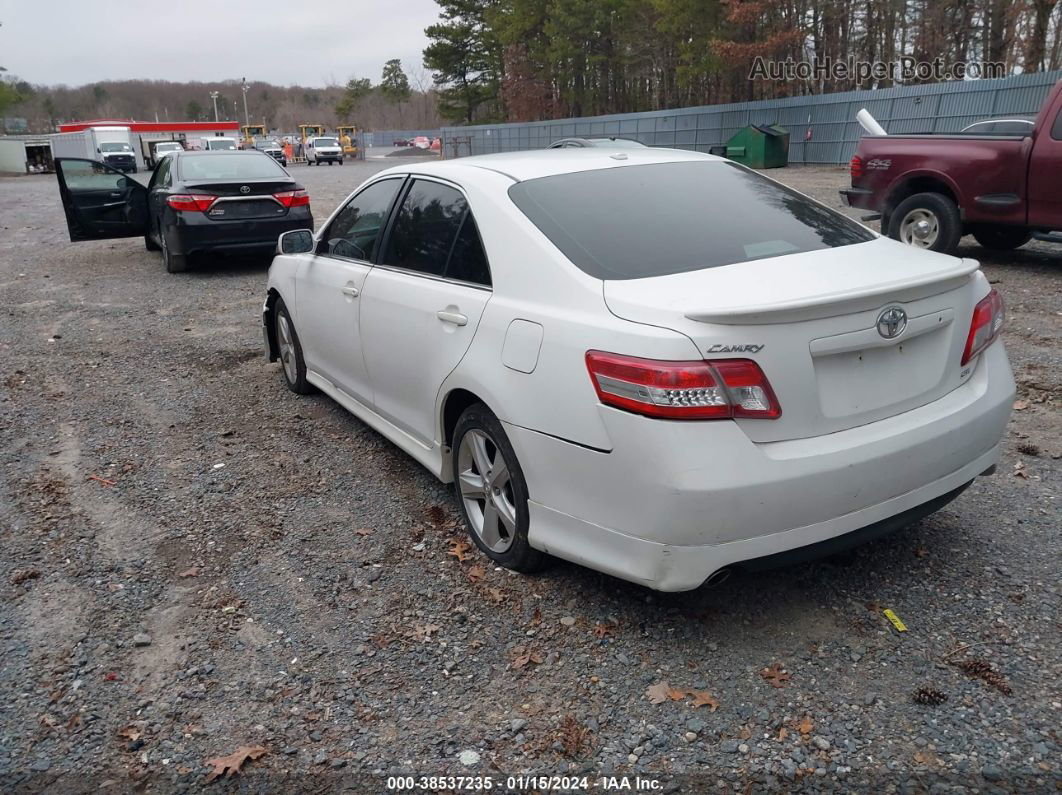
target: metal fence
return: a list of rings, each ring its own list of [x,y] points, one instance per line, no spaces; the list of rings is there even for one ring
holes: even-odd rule
[[[890,133],[955,132],[975,121],[995,117],[1035,114],[1052,85],[1062,77],[1062,70],[993,80],[960,81],[689,108],[537,122],[442,128],[444,157],[544,148],[559,138],[577,136],[617,136],[636,139],[647,145],[706,151],[710,146],[723,143],[748,124],[779,123],[790,131],[790,163],[846,163],[854,152],[863,130],[854,118],[860,108],[867,108]]]

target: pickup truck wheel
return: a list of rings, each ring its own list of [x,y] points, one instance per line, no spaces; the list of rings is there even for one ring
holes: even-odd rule
[[[913,195],[903,200],[891,213],[888,233],[890,237],[913,246],[939,252],[951,252],[957,247],[962,231],[962,224],[958,209],[954,202],[942,194],[926,192]]]
[[[527,485],[517,458],[500,422],[484,404],[474,404],[463,412],[455,428],[452,457],[452,472],[460,511],[472,540],[492,560],[502,566],[519,572],[532,572],[541,569],[548,558],[544,553],[531,547],[528,541],[529,514]]]
[[[1032,231],[1022,227],[998,226],[982,226],[974,229],[972,234],[981,246],[988,249],[1003,251],[1015,249],[1027,243],[1032,237]]]

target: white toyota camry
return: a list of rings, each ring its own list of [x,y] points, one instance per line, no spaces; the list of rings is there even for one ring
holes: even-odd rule
[[[764,567],[861,543],[927,515],[958,495],[974,478],[994,470],[1015,387],[1000,336],[1004,306],[974,261],[914,249],[877,235],[824,205],[741,166],[711,156],[672,150],[591,148],[504,154],[392,168],[375,176],[350,196],[314,235],[304,230],[285,233],[270,271],[263,321],[268,352],[295,393],[321,390],[450,483],[473,541],[493,561],[519,571],[534,570],[551,554],[660,590],[692,589],[732,566]]]

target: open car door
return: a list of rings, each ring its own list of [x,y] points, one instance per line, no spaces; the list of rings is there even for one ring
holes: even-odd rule
[[[54,161],[71,241],[76,241],[141,236],[146,234],[148,217],[148,192],[146,187],[132,178],[100,162],[84,159],[58,158]]]

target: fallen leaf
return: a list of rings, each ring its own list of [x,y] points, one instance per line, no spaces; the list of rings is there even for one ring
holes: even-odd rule
[[[457,558],[459,562],[463,562],[470,557],[471,545],[465,541],[449,540],[450,549],[446,554]]]
[[[776,662],[760,671],[760,675],[772,686],[776,688],[780,688],[784,687],[786,682],[790,679],[790,675],[780,664]]]
[[[520,669],[531,663],[538,665],[545,661],[544,655],[538,650],[527,647],[518,646],[513,648],[511,652],[513,656],[511,666],[514,669]]]
[[[815,724],[810,718],[811,717],[805,715],[796,727],[800,734],[806,736],[810,734],[814,730]]]
[[[116,481],[104,478],[95,474],[91,474],[85,479],[95,481],[106,487],[112,487],[116,485]]]
[[[1013,409],[1017,411],[1021,411],[1027,409],[1029,406],[1029,402],[1023,399],[1022,400],[1018,400],[1013,403]]]
[[[614,625],[599,623],[592,628],[592,634],[597,638],[602,639],[606,637],[615,635],[615,629]]]
[[[689,690],[687,692],[692,699],[691,704],[692,708],[698,708],[702,706],[708,706],[710,712],[715,712],[719,706],[719,702],[709,693],[705,691]]]
[[[131,741],[134,741],[138,739],[142,736],[142,732],[134,726],[129,726],[117,732],[119,736]]]
[[[10,584],[18,585],[31,580],[39,578],[41,576],[41,572],[36,569],[30,569],[20,570],[15,570],[11,577]]]
[[[54,728],[58,722],[55,718],[45,712],[44,714],[40,715],[38,722],[42,726],[46,726],[50,728]]]
[[[914,551],[914,555],[919,558],[924,558],[929,554],[929,550],[924,546],[917,546]]]
[[[660,704],[668,700],[671,689],[669,685],[666,681],[662,681],[654,685],[649,686],[646,691],[646,695],[651,704]]]
[[[364,537],[371,535],[373,532],[373,530],[368,528],[359,528],[354,531],[356,535]]]
[[[186,578],[197,577],[199,573],[199,567],[191,567],[183,571],[178,574],[179,577]]]
[[[788,731],[785,727],[781,727],[779,730],[777,738],[776,738],[778,742],[782,742],[787,739],[788,735]]]
[[[1026,470],[1024,462],[1018,461],[1014,466],[1013,476],[1025,479],[1029,478]]]
[[[530,622],[532,626],[537,626],[541,625],[542,621],[542,614],[540,608],[536,606],[533,612],[531,622]]]
[[[487,573],[486,569],[481,565],[476,564],[467,571],[467,578],[473,583],[481,581],[485,577]]]
[[[496,603],[500,603],[505,600],[505,596],[503,591],[499,588],[491,587],[487,589],[489,597]]]
[[[231,755],[205,760],[205,764],[209,765],[214,768],[207,776],[205,783],[209,783],[220,777],[230,777],[239,773],[242,766],[248,759],[256,760],[268,752],[263,746],[240,746]]]

